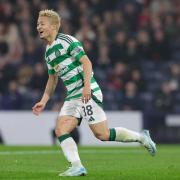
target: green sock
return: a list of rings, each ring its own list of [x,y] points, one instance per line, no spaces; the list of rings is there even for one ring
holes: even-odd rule
[[[61,143],[66,139],[72,136],[69,135],[71,134],[65,134],[63,135],[58,137],[59,142]]]
[[[109,141],[115,141],[116,137],[116,132],[115,128],[113,128],[109,129],[110,132]]]

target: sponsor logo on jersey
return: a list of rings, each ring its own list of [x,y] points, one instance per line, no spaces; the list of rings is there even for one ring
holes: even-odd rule
[[[54,68],[55,72],[61,71],[60,70],[60,65],[58,63]]]
[[[65,67],[63,67],[59,72],[59,76],[60,76],[67,72],[68,70],[69,72],[69,67],[67,66]]]

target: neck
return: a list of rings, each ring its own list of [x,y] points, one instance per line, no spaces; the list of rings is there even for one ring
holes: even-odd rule
[[[48,45],[51,45],[55,39],[57,35],[57,32],[53,32],[46,40]]]

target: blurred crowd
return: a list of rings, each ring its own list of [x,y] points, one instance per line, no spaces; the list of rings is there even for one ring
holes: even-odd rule
[[[83,43],[85,51],[92,62],[95,76],[103,91],[104,97],[104,106],[105,110],[139,110],[147,112],[155,111],[169,113],[180,113],[180,9],[180,0],[115,0],[111,1],[107,0],[55,0],[51,1],[45,0],[1,0],[0,7],[0,110],[12,110],[30,109],[34,103],[40,99],[46,84],[47,78],[47,68],[44,61],[44,56],[45,44],[39,39],[36,28],[37,19],[39,10],[46,9],[54,9],[62,16],[62,23],[61,32],[73,35]],[[59,83],[55,93],[48,105],[47,109],[58,109],[62,103],[65,96],[65,90],[61,82]]]

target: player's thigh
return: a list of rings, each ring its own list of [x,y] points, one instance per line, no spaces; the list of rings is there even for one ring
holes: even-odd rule
[[[66,116],[59,116],[57,119],[56,123],[56,127],[55,131],[57,136],[64,135],[62,134],[70,133],[78,124],[78,119],[72,116],[64,115]]]
[[[109,138],[109,130],[107,120],[106,120],[93,124],[89,124],[89,126],[91,130],[96,137],[101,140],[108,140]]]

